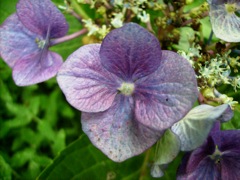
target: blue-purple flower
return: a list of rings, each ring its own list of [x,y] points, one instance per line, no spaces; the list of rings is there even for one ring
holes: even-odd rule
[[[192,152],[185,155],[178,171],[178,180],[200,180],[204,179],[208,180],[222,180],[220,179],[229,180],[235,180],[239,179],[240,175],[240,130],[230,130],[220,131],[220,123],[217,121],[211,132],[208,138],[204,144]]]
[[[197,86],[194,72],[189,63],[183,58],[177,54],[171,51],[161,50],[159,42],[152,34],[140,26],[134,23],[128,23],[121,28],[113,30],[106,36],[101,44],[92,44],[83,46],[69,56],[65,63],[61,67],[57,76],[57,80],[69,103],[82,112],[81,122],[83,130],[88,136],[94,145],[100,149],[110,158],[115,161],[121,161],[141,153],[152,145],[160,138],[164,131],[170,127],[176,122],[183,118],[192,107],[198,95]]]
[[[48,49],[51,43],[51,38],[58,38],[64,36],[68,30],[67,22],[62,14],[50,0],[19,0],[16,13],[7,18],[7,20],[1,25],[0,30],[1,37],[0,46],[0,55],[4,60],[13,70],[13,78],[16,84],[20,86],[24,86],[38,83],[46,80],[56,75],[56,74],[62,63],[62,57],[56,53],[49,51]]]

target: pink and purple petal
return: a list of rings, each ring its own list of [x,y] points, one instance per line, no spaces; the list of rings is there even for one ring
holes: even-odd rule
[[[59,84],[69,103],[76,108],[82,111],[89,112],[98,112],[103,111],[109,108],[112,104],[117,93],[118,93],[117,89],[120,85],[119,78],[113,74],[105,70],[102,66],[100,62],[99,54],[100,44],[92,44],[83,46],[76,51],[68,58],[59,71],[57,78]]]
[[[162,51],[162,59],[161,66],[153,73],[135,82],[135,109],[136,119],[141,123],[148,127],[158,130],[166,129],[173,125],[176,122],[183,118],[192,107],[198,96],[197,84],[194,72],[187,60],[175,53],[170,51]]]
[[[213,137],[213,138],[215,142],[218,146],[220,151],[223,152],[227,151],[236,152],[240,155],[240,130],[226,130],[224,131],[220,131],[220,133],[215,133],[210,135]]]
[[[156,37],[142,27],[134,23],[129,23],[120,28],[116,29],[110,32],[105,38],[102,43],[100,51],[100,56],[102,65],[109,71],[113,73],[125,81],[134,81],[152,73],[159,67],[161,60],[161,50],[159,42]]]
[[[214,125],[209,135],[214,141],[214,142],[218,147],[218,149],[222,152],[236,152],[240,154],[240,130],[226,130],[222,131],[220,128],[221,123],[217,121]]]
[[[29,56],[24,56],[24,58],[16,62],[13,68],[13,78],[16,84],[20,86],[26,86],[42,82],[47,80],[55,76],[62,63],[62,57],[56,53],[45,50],[46,51],[42,51],[28,55]]]
[[[27,30],[20,22],[16,14],[14,14],[7,18],[7,19],[0,28],[1,39],[0,44],[0,54],[5,62],[11,67],[13,67],[17,61],[19,61],[24,58],[24,56],[31,54],[33,54],[39,52],[39,49],[35,40],[38,36],[30,31]]]
[[[220,123],[216,122],[206,142],[200,147],[192,152],[185,155],[180,166],[178,170],[178,180],[188,179],[190,180],[201,179],[205,178],[206,179],[224,179],[228,180],[237,179],[240,177],[240,139],[240,130],[234,130],[220,131]]]
[[[240,178],[240,152],[227,152],[222,155],[221,162],[221,175],[224,179],[229,180],[236,180]],[[239,149],[239,146],[238,147]]]
[[[31,31],[43,37],[44,38],[46,37],[48,30],[50,33],[50,38],[55,38],[64,36],[67,33],[68,29],[68,25],[63,15],[57,8],[50,0],[19,0],[18,4],[17,5],[17,14],[20,20],[24,25],[27,28]]]
[[[117,162],[120,162],[137,155],[143,152],[154,144],[159,138],[163,132],[159,131],[155,131],[146,127],[137,121],[135,120],[133,111],[134,105],[132,97],[128,96],[129,97],[118,94],[112,106],[107,110],[103,112],[95,113],[88,113],[82,112],[82,117],[81,119],[83,131],[86,133],[94,145],[98,148],[104,153],[111,159]]]
[[[199,176],[200,177],[203,178],[203,177],[211,179],[211,177],[215,177],[213,176],[219,177],[221,172],[217,171],[217,170],[209,156],[213,154],[215,150],[215,145],[213,140],[210,136],[208,138],[204,144],[199,148],[191,152],[186,153],[182,160],[181,164],[178,169],[177,176],[177,180],[186,180],[184,179],[193,180],[197,180]],[[204,173],[205,174],[200,174],[200,173]]]
[[[219,167],[215,166],[215,162],[210,159],[210,157],[206,157],[201,161],[194,171],[189,171],[189,169],[191,165],[187,166],[189,165],[187,163],[183,165],[187,165],[185,168],[184,166],[185,172],[181,171],[183,172],[178,171],[178,173],[177,180],[220,180],[221,178],[221,174],[219,170]],[[182,168],[181,170],[183,170]]]

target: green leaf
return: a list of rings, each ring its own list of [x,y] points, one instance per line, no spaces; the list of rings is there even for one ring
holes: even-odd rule
[[[25,175],[25,178],[34,179],[41,171],[40,172],[40,168],[39,164],[34,161],[29,161],[28,166],[28,173],[25,174],[24,172],[23,178]]]
[[[238,105],[234,108],[236,108],[234,111],[234,115],[232,119],[231,120],[227,122],[222,124],[222,129],[225,130],[236,129],[240,129],[240,105]]]
[[[200,19],[199,21],[201,25],[201,34],[206,41],[209,39],[212,29],[211,22],[210,24],[210,19],[207,15],[207,17]],[[220,41],[219,40],[215,35],[214,33],[211,40],[214,42]]]
[[[41,99],[40,105],[42,109],[43,109],[45,113],[43,119],[47,121],[52,125],[55,125],[57,120],[57,113],[58,103],[60,91],[59,89],[55,89],[49,96],[42,96]],[[47,103],[47,107],[46,105]]]
[[[177,136],[168,129],[157,143],[156,152],[154,160],[154,164],[151,171],[151,175],[154,177],[161,177],[164,175],[161,169],[161,165],[165,165],[173,161],[177,156],[180,150],[180,142]]]
[[[30,148],[27,148],[21,151],[18,151],[18,152],[14,154],[11,160],[11,166],[14,167],[20,167],[27,163],[28,161],[32,160],[33,156],[34,158],[35,150]]]
[[[142,162],[145,162],[142,157],[143,156],[138,156],[130,159],[122,163],[118,163],[114,162],[109,159],[101,152],[92,145],[88,139],[87,136],[83,135],[77,140],[73,143],[69,145],[66,149],[62,151],[58,157],[54,161],[54,162],[43,171],[38,178],[38,180],[52,180],[59,179],[57,180],[76,179],[100,179],[98,178],[107,179],[111,179],[111,177],[117,179],[123,179],[128,180],[135,179],[139,179],[139,177],[145,175],[145,170],[148,166]]]
[[[8,165],[0,154],[0,179],[3,180],[9,180],[13,179],[11,177],[11,172],[12,174],[11,170],[11,166],[10,168],[9,163]]]
[[[240,19],[240,10],[236,10],[238,11],[235,11],[235,15],[239,17]]]
[[[5,137],[9,130],[10,131],[12,129],[23,127],[29,124],[32,120],[31,115],[27,112],[29,111],[25,110],[21,113],[19,111],[19,113],[15,118],[7,120],[5,120],[1,123],[0,130],[0,138]],[[20,107],[19,105],[18,107]]]
[[[27,144],[31,146],[31,148],[35,148],[39,147],[40,144],[43,139],[43,136],[40,135],[36,132],[29,128],[21,128],[20,130],[19,128],[19,133],[17,137],[14,140],[11,147],[12,151],[16,151],[22,147],[26,147],[26,143]]]
[[[232,121],[235,128],[236,129],[240,129],[240,110],[235,110],[234,112],[234,116],[232,120],[230,121]]]
[[[66,135],[65,131],[62,129],[53,137],[55,138],[54,143],[52,147],[53,153],[56,155],[66,147],[65,141]]]
[[[181,27],[180,29],[179,27],[180,33],[180,39],[178,43],[179,44],[174,44],[173,47],[174,48],[178,50],[182,50],[186,52],[188,52],[189,48],[191,47],[191,43],[192,43],[195,37],[195,33],[193,29],[189,27]]]
[[[28,104],[29,102],[29,109],[32,114],[36,116],[37,115],[39,111],[40,101],[40,96],[35,96],[30,98]]]
[[[4,101],[5,102],[13,102],[11,95],[6,85],[0,80],[0,100]]]
[[[189,4],[184,6],[184,10],[183,8],[184,13],[191,11],[192,9],[198,7],[204,3],[206,1],[204,0],[192,0],[192,3]]]
[[[179,137],[181,145],[181,150],[184,151],[190,151],[198,147],[204,142],[208,135],[211,129],[214,122],[223,115],[224,112],[229,109],[229,105],[228,104],[225,104],[215,107],[208,105],[201,105],[194,108],[181,120],[173,125],[170,129]],[[225,119],[222,121],[226,121]]]
[[[44,120],[40,120],[39,122],[38,120],[38,124],[37,128],[40,134],[47,139],[53,142],[54,142],[55,138],[55,133],[51,126],[51,125],[48,121]]]
[[[18,0],[12,0],[8,1],[0,1],[0,5],[1,9],[0,14],[0,24],[2,24],[5,19],[16,10],[15,5],[16,4]]]

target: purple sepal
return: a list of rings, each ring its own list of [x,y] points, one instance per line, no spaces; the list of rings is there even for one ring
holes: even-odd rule
[[[210,179],[217,180],[224,179],[229,180],[238,179],[240,176],[240,130],[232,130],[220,131],[220,123],[216,122],[207,140],[203,145],[192,152],[187,154],[183,159],[181,164],[178,170],[177,177],[178,180],[186,180],[184,179],[192,180]]]
[[[13,68],[13,78],[15,82],[18,86],[26,86],[42,82],[51,78],[55,76],[62,63],[62,57],[56,53],[48,51],[39,51],[41,52],[31,54],[16,62]]]
[[[98,112],[103,111],[109,108],[112,104],[117,93],[118,93],[117,89],[120,85],[121,82],[118,77],[111,73],[106,70],[101,65],[99,55],[100,44],[92,44],[83,46],[76,51],[71,55],[68,58],[59,71],[57,78],[60,87],[64,93],[69,103],[76,108],[82,111],[89,112]]]
[[[117,95],[115,100],[112,106],[106,111],[98,113],[88,113],[82,112],[82,117],[81,119],[83,131],[86,133],[94,145],[97,147],[110,158],[116,162],[120,162],[139,154],[143,152],[155,143],[159,139],[163,132],[159,131],[155,131],[144,126],[135,119],[133,109],[134,109],[134,105],[132,97],[128,97],[121,95]]]
[[[197,84],[194,71],[186,59],[185,59],[176,53],[169,51],[162,51],[162,61],[160,67],[153,73],[141,79],[136,81],[135,89],[136,88],[134,96],[136,101],[135,110],[136,119],[143,124],[149,127],[157,130],[161,130],[166,129],[173,125],[176,122],[183,118],[186,114],[192,107],[198,96]]]
[[[222,155],[221,168],[221,176],[224,178],[222,179],[231,180],[236,180],[240,178],[240,149],[238,145],[238,152],[230,151],[232,152],[226,152],[226,153]]]
[[[62,59],[61,56],[53,52],[48,51],[48,40],[44,40],[38,35],[28,30],[19,20],[17,15],[13,14],[4,22],[0,29],[1,36],[0,47],[0,53],[5,62],[13,69],[13,78],[16,84],[20,86],[25,86],[34,84],[45,81],[54,76],[55,76],[62,63]],[[39,47],[37,41],[42,41],[46,44],[42,47]]]
[[[132,82],[136,80],[152,73],[159,67],[161,60],[161,50],[159,42],[152,34],[142,27],[134,23],[128,23],[122,27],[114,30],[109,33],[105,38],[102,43],[100,51],[100,56],[102,65],[109,71],[126,81]]]
[[[37,34],[42,36],[44,38],[46,37],[48,30],[50,33],[50,38],[55,38],[64,36],[67,33],[68,29],[68,25],[66,21],[64,16],[50,0],[19,0],[18,4],[17,5],[17,14],[20,20],[24,25],[27,28],[31,31]]]
[[[218,167],[216,166],[215,165],[214,161],[213,161],[208,157],[206,158],[200,162],[198,166],[195,171],[191,172],[188,172],[186,176],[186,174],[180,174],[182,173],[178,172],[177,180],[221,180],[221,175],[219,171],[218,172]]]
[[[220,151],[223,152],[228,151],[235,152],[239,153],[239,157],[240,155],[240,130],[226,130],[224,131],[220,131],[213,133],[211,133],[211,135],[213,138],[215,142],[215,144],[217,144]]]
[[[16,14],[14,14],[9,17],[8,17],[0,28],[1,39],[0,44],[0,54],[5,62],[11,67],[13,67],[16,62],[21,59],[25,56],[29,54],[36,53],[40,50],[39,49],[35,40],[38,36],[25,28],[19,20]],[[40,36],[39,39],[41,39]]]
[[[191,177],[193,173],[198,167],[202,160],[206,158],[209,154],[213,154],[215,149],[215,145],[213,139],[211,138],[207,138],[206,142],[199,148],[194,151],[191,154],[190,152],[186,153],[182,160],[180,167],[179,165],[178,174],[178,179],[187,179],[187,177]]]
[[[222,122],[226,122],[232,119],[233,115],[234,115],[233,111],[230,106],[230,104],[227,109],[225,111],[217,120]]]

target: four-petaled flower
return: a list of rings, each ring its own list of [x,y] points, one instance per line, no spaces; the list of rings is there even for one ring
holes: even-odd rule
[[[210,9],[209,14],[212,26],[213,31],[216,36],[221,39],[228,42],[240,42],[240,18],[237,14],[240,10],[240,1],[236,0],[208,0],[210,7]]]
[[[195,74],[189,63],[183,58],[174,52],[161,50],[159,42],[152,34],[140,26],[134,23],[128,23],[121,28],[113,30],[106,36],[101,45],[97,44],[86,45],[80,48],[71,55],[61,67],[57,76],[57,80],[69,103],[76,108],[82,111],[82,115],[81,119],[83,131],[88,135],[93,144],[103,151],[108,157],[115,161],[121,161],[141,153],[155,143],[161,136],[165,130],[184,117],[191,108],[196,99],[198,94]]]
[[[0,55],[4,60],[13,70],[13,78],[16,84],[20,86],[24,86],[38,83],[46,80],[56,75],[56,74],[62,63],[62,57],[56,53],[49,51],[48,49],[51,44],[50,39],[64,36],[68,30],[67,22],[62,14],[50,0],[19,0],[17,7],[17,12],[9,17],[0,28],[1,39],[0,44]]]
[[[201,180],[205,179],[214,180],[219,180],[223,179],[230,180],[235,180],[239,179],[240,175],[240,130],[230,130],[220,131],[220,122],[216,122],[216,123],[211,132],[207,140],[202,146],[190,153],[190,152],[185,155],[178,171],[178,180]]]

